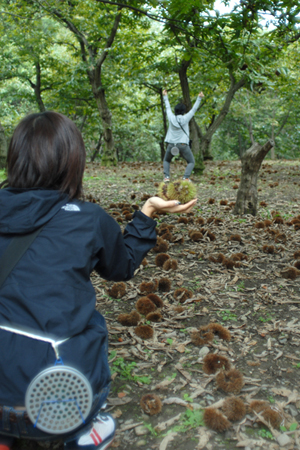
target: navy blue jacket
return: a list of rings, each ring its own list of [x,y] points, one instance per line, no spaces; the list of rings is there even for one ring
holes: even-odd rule
[[[104,318],[95,309],[95,293],[90,280],[90,273],[95,269],[104,279],[117,281],[130,279],[146,254],[156,244],[155,221],[140,212],[135,212],[133,221],[128,224],[123,235],[117,222],[97,205],[77,200],[68,201],[68,197],[54,190],[32,189],[1,189],[0,194],[0,256],[4,252],[12,238],[18,234],[28,233],[43,225],[43,229],[7,278],[0,291],[0,324],[15,325],[40,331],[56,339],[72,338],[58,347],[64,363],[76,367],[84,373],[90,381],[95,393],[109,383],[110,375],[107,359],[107,332]],[[50,344],[0,330],[0,405],[15,406],[24,404],[24,397],[28,384],[37,373],[54,364],[55,354]]]

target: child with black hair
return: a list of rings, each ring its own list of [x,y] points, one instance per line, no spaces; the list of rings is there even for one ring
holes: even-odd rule
[[[183,179],[190,181],[190,176],[195,164],[195,160],[189,144],[189,122],[192,118],[197,110],[204,95],[202,92],[200,92],[194,105],[190,111],[186,114],[186,106],[182,103],[175,105],[175,114],[172,113],[166,89],[163,92],[163,96],[166,108],[167,115],[169,122],[169,127],[164,141],[168,144],[163,163],[164,177],[164,182],[170,181],[170,163],[173,157],[179,154],[186,160],[187,164]]]
[[[156,243],[155,222],[151,217],[158,210],[177,213],[189,211],[196,204],[196,199],[184,205],[154,197],[148,199],[140,211],[135,212],[133,220],[127,225],[123,235],[118,223],[97,205],[80,200],[86,154],[81,134],[70,119],[54,111],[28,115],[17,127],[10,142],[7,159],[8,178],[4,189],[0,189],[0,259],[16,236],[36,234],[34,239],[10,272],[5,274],[5,261],[0,264],[0,331],[1,348],[0,369],[0,450],[10,450],[15,438],[45,440],[63,439],[65,449],[104,450],[111,444],[115,433],[115,423],[112,417],[101,410],[109,393],[110,375],[108,360],[108,335],[104,318],[95,308],[96,298],[90,279],[91,272],[95,269],[104,279],[117,281],[130,279],[147,253]],[[92,389],[92,405],[85,422],[72,431],[54,435],[48,433],[33,424],[25,408],[25,393],[32,380],[47,367],[52,367],[56,359],[51,344],[52,340],[59,344],[59,354],[63,363],[78,370],[88,381]]]

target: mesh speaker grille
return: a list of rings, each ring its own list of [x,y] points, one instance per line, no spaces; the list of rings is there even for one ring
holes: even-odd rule
[[[25,401],[25,406],[30,420],[35,424],[38,429],[51,434],[62,434],[73,430],[80,426],[86,418],[91,410],[93,398],[92,389],[88,380],[82,373],[71,367],[62,365],[58,365],[44,370],[35,377],[30,384],[26,392]]]

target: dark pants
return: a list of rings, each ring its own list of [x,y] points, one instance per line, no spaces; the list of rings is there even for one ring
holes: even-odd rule
[[[171,149],[175,146],[179,149],[180,155],[180,156],[184,158],[188,164],[187,165],[184,175],[184,178],[189,178],[195,165],[195,160],[191,150],[188,144],[182,144],[180,143],[176,144],[168,143],[167,149],[166,152],[163,163],[164,176],[169,178],[170,174],[170,163],[173,157],[172,152],[171,154]]]
[[[96,417],[99,411],[105,402],[109,393],[110,385],[108,385],[99,392],[98,394],[94,395],[93,403],[91,411],[84,424],[83,424],[77,429],[65,434],[50,435],[38,429],[24,417],[24,411],[18,410],[11,407],[3,407],[2,413],[2,417],[0,420],[0,444],[4,444],[9,445],[13,442],[13,438],[29,439],[33,440],[44,441],[62,440],[67,441],[85,432],[90,428],[92,420]],[[14,416],[14,421],[10,420],[11,412]]]

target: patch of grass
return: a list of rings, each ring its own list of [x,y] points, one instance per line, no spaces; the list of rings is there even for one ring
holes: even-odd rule
[[[231,320],[233,321],[237,321],[237,315],[233,313],[229,310],[227,310],[223,311],[217,312],[217,314],[221,319],[224,322]]]
[[[258,430],[257,434],[263,438],[271,440],[274,440],[275,439],[272,433],[270,433],[272,432],[263,428],[259,430]]]
[[[148,429],[153,436],[157,436],[158,433],[157,433],[152,425],[146,422],[144,422],[144,427]]]
[[[181,423],[181,424],[174,427],[172,431],[179,432],[185,432],[188,430],[200,427],[200,426],[204,426],[203,415],[203,411],[201,410],[193,410],[187,409],[182,415],[180,419]]]
[[[266,312],[265,317],[261,316],[257,319],[264,323],[270,321],[274,320],[273,319],[268,312],[267,314]]]
[[[132,372],[137,365],[137,363],[135,362],[126,363],[122,357],[118,357],[113,363],[111,367],[112,374],[116,372],[119,374],[121,379],[125,379],[131,381],[139,382],[145,384],[150,384],[151,382],[151,375],[147,376],[143,376],[132,374]]]
[[[187,402],[193,402],[193,400],[190,396],[189,398],[189,394],[185,393],[183,396],[183,400],[185,400]]]
[[[236,290],[238,291],[242,291],[246,288],[245,287],[244,281],[241,281],[240,283],[236,285]]]

